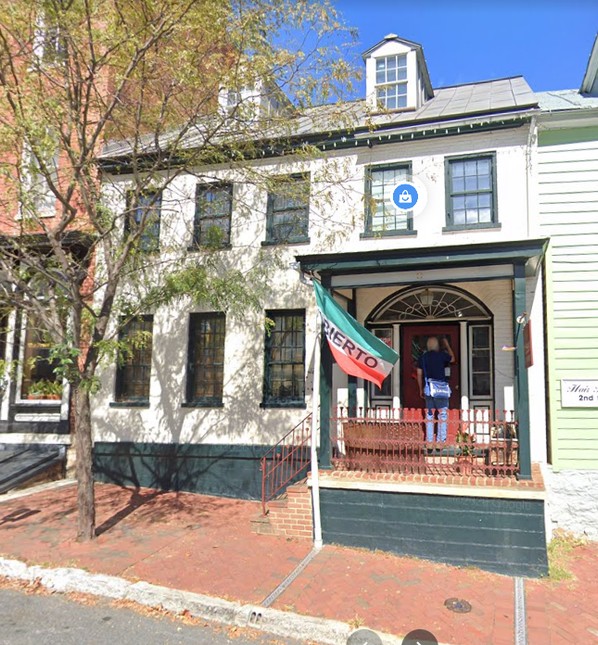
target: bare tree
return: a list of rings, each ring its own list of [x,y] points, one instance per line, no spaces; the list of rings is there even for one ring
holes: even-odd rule
[[[3,302],[28,317],[47,341],[54,372],[70,386],[78,489],[78,539],[89,540],[96,535],[92,459],[91,397],[100,387],[97,371],[101,361],[122,359],[144,336],[122,339],[122,326],[147,309],[183,296],[231,310],[257,304],[256,277],[265,273],[257,267],[224,266],[217,251],[219,232],[193,262],[175,242],[157,254],[149,247],[156,225],[156,199],[182,175],[216,164],[235,172],[245,172],[250,181],[273,181],[261,175],[253,162],[266,154],[292,153],[295,158],[309,158],[316,149],[312,142],[300,141],[297,134],[320,118],[335,129],[343,117],[342,108],[314,109],[319,102],[333,103],[350,87],[353,71],[346,62],[346,40],[351,36],[329,3],[310,0],[13,0],[0,8],[0,152],[1,212],[0,275]],[[126,171],[126,183],[111,178]]]

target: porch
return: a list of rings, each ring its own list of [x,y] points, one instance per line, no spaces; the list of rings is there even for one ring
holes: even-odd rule
[[[357,321],[398,352],[399,360],[380,388],[340,372],[326,343],[322,343],[319,426],[320,466],[325,469],[444,476],[469,474],[476,477],[531,480],[531,461],[546,461],[545,401],[543,354],[543,316],[541,264],[545,240],[521,241],[444,247],[389,249],[384,251],[305,256],[297,257],[302,271],[317,278]],[[417,379],[417,369],[431,335],[453,349],[454,358],[444,371],[452,393],[449,401],[447,441],[443,445],[425,442],[425,415]]]
[[[322,342],[319,393],[319,497],[323,542],[377,549],[519,575],[544,575],[547,569],[543,482],[538,464],[546,460],[546,427],[544,414],[543,315],[541,262],[546,240],[523,240],[497,243],[405,248],[296,257],[303,272],[316,278],[354,318],[396,351],[400,358],[380,388],[341,371],[334,362],[328,343]],[[263,458],[263,508],[287,486],[305,476],[309,467],[309,416]],[[447,441],[426,441],[426,437],[441,437],[437,412],[427,420],[417,374],[429,338],[433,336],[453,350],[444,370],[451,390],[447,414]],[[286,535],[310,509],[302,496],[310,484],[309,476],[304,484],[295,484],[270,517],[274,526],[287,524]]]

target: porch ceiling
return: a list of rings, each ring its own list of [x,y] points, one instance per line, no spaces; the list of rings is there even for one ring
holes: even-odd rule
[[[404,270],[443,269],[465,267],[476,267],[494,265],[525,265],[527,275],[534,275],[537,271],[549,239],[538,239],[496,243],[443,246],[427,248],[418,248],[379,250],[358,252],[300,255],[296,256],[302,271],[309,273],[325,273],[333,276],[366,273],[383,273]]]

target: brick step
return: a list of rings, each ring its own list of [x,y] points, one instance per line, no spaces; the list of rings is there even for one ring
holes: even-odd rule
[[[260,513],[256,518],[252,519],[250,523],[252,532],[259,535],[275,535],[276,532],[272,524],[268,515],[265,516]]]
[[[252,532],[263,535],[275,535],[305,539],[311,539],[313,534],[313,523],[311,501],[311,492],[305,479],[288,487],[283,495],[268,503],[268,512],[266,516],[260,515],[251,521]]]
[[[288,508],[288,496],[286,492],[284,494],[268,502],[268,509],[273,509]]]

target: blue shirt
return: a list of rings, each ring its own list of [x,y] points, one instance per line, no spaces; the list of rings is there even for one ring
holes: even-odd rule
[[[445,374],[445,368],[451,363],[451,357],[447,352],[441,351],[425,351],[420,357],[418,361],[418,367],[424,371],[424,377],[435,380],[444,381],[448,381],[448,378]],[[425,362],[425,369],[424,366],[424,360]]]

